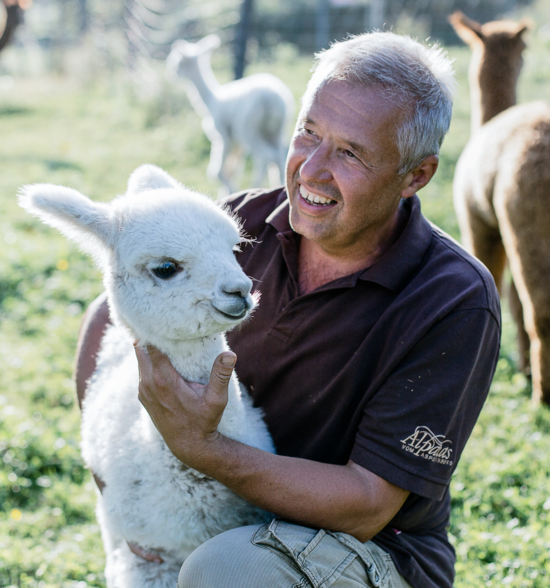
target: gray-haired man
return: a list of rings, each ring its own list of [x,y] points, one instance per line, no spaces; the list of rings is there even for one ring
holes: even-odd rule
[[[235,363],[235,354],[225,353],[216,360],[208,386],[185,383],[157,350],[137,351],[141,374],[140,398],[172,451],[181,461],[211,476],[277,517],[268,525],[236,529],[215,537],[196,550],[182,566],[179,588],[351,587],[370,586],[449,588],[453,582],[454,552],[445,534],[450,512],[449,481],[489,389],[498,354],[500,327],[498,296],[486,269],[422,217],[416,192],[428,183],[437,169],[439,148],[450,123],[452,76],[450,62],[438,48],[427,48],[410,39],[389,33],[372,33],[337,43],[321,55],[305,94],[287,161],[286,190],[247,192],[229,198],[229,204],[244,219],[246,232],[258,241],[237,256],[245,271],[256,279],[263,298],[253,320],[228,338],[239,359],[237,374],[263,408],[279,454],[274,456],[224,437],[216,431],[224,406],[226,384]],[[88,314],[82,338],[78,378],[82,394],[107,314],[104,307]]]

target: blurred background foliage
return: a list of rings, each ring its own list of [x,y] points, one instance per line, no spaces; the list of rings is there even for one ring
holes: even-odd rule
[[[0,587],[36,588],[104,586],[102,544],[94,517],[95,488],[79,454],[79,416],[72,377],[75,342],[83,310],[102,290],[101,278],[88,259],[56,233],[23,213],[16,205],[16,190],[25,183],[48,182],[71,186],[100,201],[124,192],[128,175],[141,163],[150,162],[161,166],[185,184],[214,195],[218,186],[205,178],[210,146],[180,84],[164,78],[164,59],[172,41],[180,36],[192,40],[213,31],[221,35],[224,45],[214,55],[214,70],[220,81],[232,80],[243,5],[231,0],[174,1],[36,0],[27,8],[11,42],[0,54]],[[530,384],[515,368],[517,357],[512,321],[505,302],[502,352],[491,394],[453,481],[451,538],[458,554],[456,587],[499,586],[544,588],[550,585],[550,525],[550,410],[530,405]],[[506,0],[388,0],[382,3],[385,27],[424,38],[441,39],[453,57],[459,82],[452,125],[442,151],[440,168],[433,181],[420,194],[426,216],[459,240],[452,202],[452,180],[456,161],[469,136],[468,52],[449,31],[444,18],[454,9],[461,8],[470,16],[484,21],[506,15],[515,19],[528,15],[534,21],[519,85],[519,103],[549,96],[550,8],[544,0],[531,3]],[[247,36],[247,74],[266,70],[281,77],[299,99],[307,81],[318,34],[319,2],[258,0],[253,6]],[[349,2],[330,3],[328,41],[372,27],[368,18],[381,8],[375,2],[364,4]]]

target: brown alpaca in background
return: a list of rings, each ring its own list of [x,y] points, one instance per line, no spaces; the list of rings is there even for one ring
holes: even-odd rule
[[[512,276],[510,288],[510,308],[517,325],[521,369],[532,376],[533,400],[550,404],[550,106],[544,102],[534,102],[516,106],[516,84],[522,64],[522,52],[525,46],[522,36],[528,27],[526,22],[497,21],[481,25],[458,12],[448,18],[457,33],[472,49],[469,76],[471,94],[472,134],[457,164],[453,186],[455,206],[464,245],[488,267],[500,290],[507,258]]]

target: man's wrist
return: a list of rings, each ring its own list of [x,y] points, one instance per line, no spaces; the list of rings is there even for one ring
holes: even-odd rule
[[[218,430],[198,438],[186,441],[180,441],[177,447],[169,447],[177,459],[189,467],[206,474],[211,475],[210,473],[204,470],[209,470],[219,461],[219,457],[223,450],[224,442],[227,438],[222,435]]]

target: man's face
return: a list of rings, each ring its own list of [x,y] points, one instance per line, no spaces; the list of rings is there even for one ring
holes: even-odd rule
[[[287,188],[290,204],[290,222],[296,232],[317,243],[328,252],[339,253],[364,246],[376,246],[376,240],[395,225],[404,179],[398,175],[400,158],[396,142],[396,129],[406,114],[396,101],[384,96],[380,88],[355,86],[339,81],[330,81],[322,86],[313,97],[304,103],[291,144],[287,164]]]

